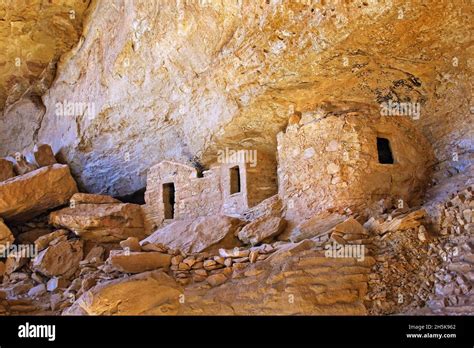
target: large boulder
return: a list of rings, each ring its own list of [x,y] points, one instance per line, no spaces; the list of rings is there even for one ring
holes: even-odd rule
[[[286,226],[286,222],[282,217],[267,215],[263,215],[265,216],[260,217],[243,227],[241,231],[238,233],[238,237],[243,243],[255,245],[261,242],[268,242],[278,235],[283,231]]]
[[[15,177],[0,183],[0,216],[8,221],[25,221],[50,209],[66,204],[71,196],[77,192],[77,187],[73,178],[67,165],[55,164],[54,165],[41,168],[20,176]]]
[[[147,271],[155,270],[159,268],[163,268],[167,269],[170,265],[171,261],[171,255],[158,252],[130,252],[118,250],[112,250],[107,261],[115,270],[127,273],[139,273]]]
[[[5,225],[4,221],[0,218],[0,246],[5,246],[13,243],[14,239],[14,237],[12,233],[9,228]]]
[[[73,240],[71,241],[67,240],[65,241],[61,241],[56,244],[49,246],[38,254],[33,261],[33,269],[38,272],[48,277],[59,276],[66,278],[71,277],[76,271],[83,256],[83,242],[79,240]]]
[[[179,300],[182,293],[182,288],[170,277],[161,271],[153,271],[139,274],[134,276],[111,281],[100,284],[87,291],[68,309],[62,314],[69,315],[170,315],[177,314],[180,305]]]
[[[152,243],[160,243],[172,249],[178,249],[186,253],[198,253],[204,251],[216,250],[219,248],[232,248],[240,244],[239,240],[235,236],[235,235],[242,223],[239,219],[226,216],[206,216],[191,220],[184,220],[176,221],[156,231],[151,235],[142,241],[141,245]]]
[[[139,205],[124,203],[106,203],[102,204],[79,204],[72,207],[50,213],[50,223],[57,227],[67,228],[83,239],[92,240],[99,242],[115,242],[127,239],[129,237],[136,237],[141,239],[145,237],[143,215]]]

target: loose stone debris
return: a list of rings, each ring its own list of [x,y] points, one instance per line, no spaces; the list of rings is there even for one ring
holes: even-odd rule
[[[218,214],[166,221],[154,231],[147,232],[146,223],[151,206],[126,203],[106,195],[79,193],[66,165],[57,164],[50,148],[44,144],[36,149],[34,169],[22,156],[15,165],[0,161],[2,178],[0,185],[0,244],[3,253],[0,259],[0,314],[112,315],[123,314],[343,314],[357,315],[416,314],[473,314],[474,244],[472,224],[474,203],[472,185],[467,185],[436,206],[437,214],[432,214],[433,205],[419,206],[397,205],[391,200],[381,200],[366,211],[320,212],[296,225],[288,225],[285,216],[285,203],[276,194],[240,214],[229,216]],[[14,169],[22,166],[31,170]]]

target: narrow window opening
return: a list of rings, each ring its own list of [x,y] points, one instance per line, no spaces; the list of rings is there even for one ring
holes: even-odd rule
[[[235,166],[235,167],[230,168],[230,194],[238,193],[241,192],[241,183],[239,166]]]
[[[379,163],[384,164],[393,164],[394,162],[393,155],[391,149],[390,142],[387,138],[383,138],[377,137],[377,145],[378,157]]]
[[[175,188],[174,183],[165,183],[167,184],[163,184],[163,195],[164,211],[164,215],[165,219],[174,219],[175,194]]]

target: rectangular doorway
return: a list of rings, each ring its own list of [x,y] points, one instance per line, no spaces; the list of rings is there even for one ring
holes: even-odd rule
[[[163,192],[164,214],[164,218],[167,219],[174,219],[175,197],[175,188],[174,183],[165,183],[167,184],[163,184]]]
[[[235,167],[230,168],[230,195],[241,192],[241,186],[240,171],[239,166],[235,166]]]
[[[378,159],[380,164],[393,164],[394,160],[393,156],[389,139],[380,137],[377,137],[377,143]]]

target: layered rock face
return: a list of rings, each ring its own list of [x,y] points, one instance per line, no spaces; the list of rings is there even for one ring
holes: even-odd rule
[[[41,108],[42,103],[38,101],[37,97],[42,95],[52,82],[56,71],[56,65],[61,55],[69,51],[78,42],[81,35],[84,16],[90,4],[90,0],[69,0],[57,2],[46,2],[39,0],[24,2],[15,2],[5,1],[0,4],[0,35],[2,39],[0,46],[0,109],[8,108],[8,113],[16,119],[7,121],[17,124],[28,124],[27,129],[10,129],[10,133],[17,133],[13,137],[20,135],[28,135],[28,139],[16,139],[17,144],[31,144],[33,134],[38,121],[37,115],[34,111],[36,107]],[[25,94],[27,98],[15,105]],[[5,128],[1,127],[2,131],[2,143],[5,138],[3,133]]]
[[[36,140],[53,143],[53,148],[68,160],[81,186],[90,191],[124,195],[144,187],[147,168],[164,159],[208,165],[214,161],[218,151],[228,147],[254,149],[274,156],[276,146],[276,134],[287,125],[289,114],[312,112],[324,101],[350,100],[379,106],[387,101],[419,103],[420,113],[416,125],[432,143],[438,162],[438,178],[468,169],[472,143],[469,78],[472,73],[472,47],[469,39],[472,28],[472,10],[467,4],[433,1],[426,5],[397,1],[378,3],[360,1],[308,5],[296,2],[225,1],[216,3],[161,1],[119,2],[112,4],[100,1],[85,24],[84,39],[59,68],[56,81],[43,98],[44,106],[26,102],[24,109],[7,111],[2,118],[11,129],[25,123],[23,114],[33,115],[33,120],[16,132],[14,137],[2,143],[0,153],[32,146]]]

